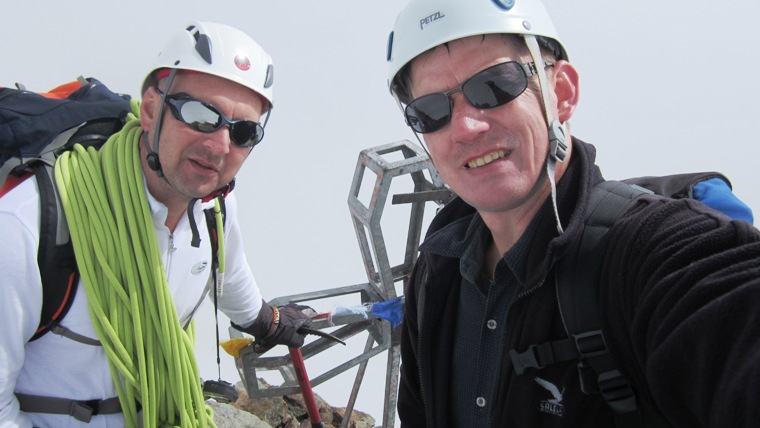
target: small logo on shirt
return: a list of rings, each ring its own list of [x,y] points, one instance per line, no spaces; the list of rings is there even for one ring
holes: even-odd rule
[[[560,403],[563,400],[564,388],[561,392],[557,386],[543,379],[536,377],[535,380],[538,384],[550,392],[553,398],[545,400],[541,400],[537,409],[540,411],[562,417],[564,413],[564,406]]]
[[[208,264],[208,262],[207,261],[203,261],[198,263],[197,263],[192,267],[191,272],[192,274],[197,275],[201,274],[206,268]]]

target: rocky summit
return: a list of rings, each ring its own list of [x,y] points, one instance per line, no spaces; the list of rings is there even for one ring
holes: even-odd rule
[[[278,397],[250,398],[240,381],[236,386],[239,397],[234,403],[226,404],[208,401],[214,412],[214,420],[218,428],[311,428],[306,408],[301,394],[287,395]],[[346,411],[345,407],[333,407],[315,393],[317,404],[322,422],[326,428],[341,426]],[[353,409],[347,428],[373,428],[375,424],[375,419],[369,415]],[[261,378],[259,382],[264,382]]]

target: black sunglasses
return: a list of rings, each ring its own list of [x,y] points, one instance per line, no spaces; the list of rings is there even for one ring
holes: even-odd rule
[[[264,129],[259,123],[248,120],[231,120],[226,117],[214,106],[191,97],[186,92],[166,96],[165,101],[174,117],[196,131],[203,133],[213,133],[228,124],[231,141],[239,147],[252,148],[262,140],[264,135]]]
[[[459,86],[446,92],[432,93],[415,99],[406,106],[404,111],[407,124],[415,131],[419,133],[431,133],[441,129],[450,122],[452,115],[452,105],[450,96],[454,93],[461,91],[468,102],[477,109],[489,109],[504,105],[515,99],[526,90],[528,82],[528,77],[536,74],[537,70],[533,62],[522,64],[515,61],[509,61],[492,66],[476,73]],[[546,62],[544,67],[552,67],[554,63]]]

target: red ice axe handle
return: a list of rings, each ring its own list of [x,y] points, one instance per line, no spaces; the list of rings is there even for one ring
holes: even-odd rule
[[[325,428],[321,421],[321,417],[319,413],[317,405],[306,370],[303,357],[300,348],[295,348],[289,347],[289,351],[302,394],[310,421],[312,428]]]

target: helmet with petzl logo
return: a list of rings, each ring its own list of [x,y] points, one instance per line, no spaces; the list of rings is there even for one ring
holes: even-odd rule
[[[411,0],[398,15],[393,30],[389,36],[387,52],[388,70],[388,84],[391,91],[395,92],[396,77],[401,69],[419,55],[439,45],[459,39],[475,35],[498,34],[533,35],[551,42],[553,46],[544,46],[553,50],[554,55],[559,59],[567,59],[567,55],[558,36],[552,21],[540,0]]]
[[[558,60],[567,60],[568,56],[551,19],[541,0],[410,0],[397,16],[393,31],[389,35],[387,51],[388,70],[387,85],[402,111],[406,114],[404,104],[411,103],[410,72],[410,63],[420,55],[438,46],[467,37],[491,34],[507,34],[519,36],[523,39],[530,54],[539,83],[542,105],[546,123],[548,148],[546,163],[546,173],[550,186],[557,231],[562,235],[563,229],[559,216],[556,197],[556,162],[565,162],[569,147],[565,127],[553,115],[549,86],[544,64],[543,56],[548,52]],[[407,125],[412,126],[407,116]],[[421,141],[415,130],[415,136]]]
[[[143,84],[141,93],[145,93],[148,87],[156,83],[156,70],[169,69],[195,71],[217,76],[235,82],[252,90],[268,101],[270,109],[273,103],[273,64],[271,56],[251,37],[238,29],[223,24],[207,22],[195,22],[188,25],[173,36],[157,56]]]

